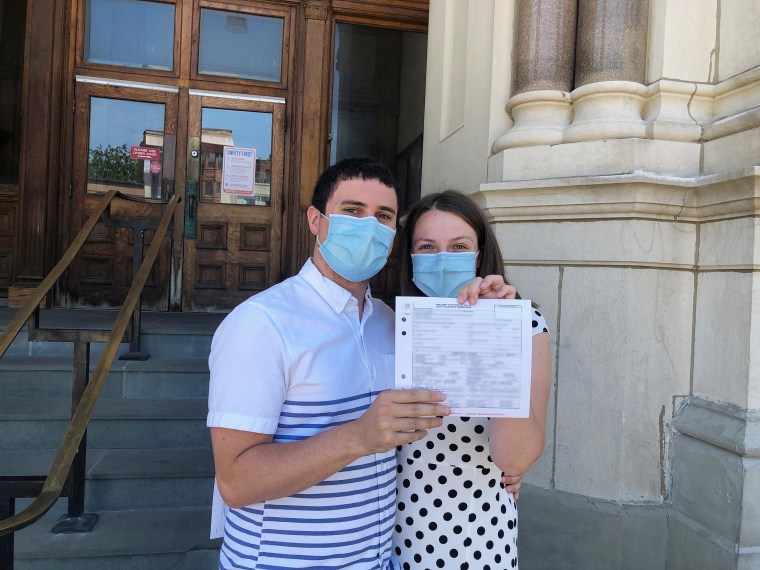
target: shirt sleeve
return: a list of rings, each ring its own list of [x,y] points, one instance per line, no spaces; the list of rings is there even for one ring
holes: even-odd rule
[[[537,309],[533,308],[532,321],[532,335],[534,336],[543,332],[549,333],[548,326],[545,319]]]
[[[214,334],[209,359],[210,381],[209,387],[207,427],[219,427],[266,434],[272,434],[276,431],[282,406],[287,392],[285,344],[272,316],[260,304],[247,302],[238,307],[226,317]]]

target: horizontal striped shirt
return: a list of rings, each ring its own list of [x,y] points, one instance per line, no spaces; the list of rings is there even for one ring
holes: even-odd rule
[[[211,377],[207,426],[273,434],[273,442],[284,443],[302,440],[360,417],[380,391],[393,387],[393,316],[389,307],[367,294],[361,322],[357,302],[349,292],[323,276],[309,260],[299,274],[243,302],[222,322],[213,339],[209,362]],[[274,569],[289,568],[358,569],[386,569],[396,567],[390,556],[395,514],[395,455],[393,451],[363,457],[318,484],[291,496],[227,510],[219,568]]]

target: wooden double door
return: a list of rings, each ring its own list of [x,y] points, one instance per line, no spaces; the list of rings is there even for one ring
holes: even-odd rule
[[[145,251],[153,238],[152,227],[162,214],[162,206],[144,199],[164,199],[173,194],[182,196],[182,205],[144,291],[143,301],[146,309],[206,311],[229,310],[247,297],[280,281],[285,190],[285,99],[207,91],[162,85],[151,85],[78,77],[76,83],[70,233],[75,234],[107,191],[114,189],[137,200],[114,200],[109,220],[99,224],[85,245],[68,278],[66,303],[72,306],[119,306],[131,284],[137,232],[143,232]]]

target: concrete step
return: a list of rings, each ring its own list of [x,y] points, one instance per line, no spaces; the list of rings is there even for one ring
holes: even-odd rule
[[[116,510],[210,507],[213,486],[214,468],[212,451],[208,448],[194,449],[88,449],[86,473],[85,507],[88,512]],[[55,456],[54,450],[0,450],[0,476],[46,475]],[[30,503],[32,499],[17,499],[17,512]],[[59,501],[60,515],[66,510],[66,501]]]
[[[88,449],[129,448],[135,449],[178,448],[210,448],[210,436],[205,424],[207,412],[207,401],[200,398],[165,399],[157,398],[121,398],[105,397],[98,401],[88,429]],[[16,398],[0,398],[0,449],[57,449],[70,419],[70,398]]]
[[[180,508],[124,511],[104,511],[99,513],[100,518],[93,531],[87,534],[51,534],[50,530],[58,518],[55,513],[49,513],[35,524],[15,534],[15,570],[152,570],[161,569],[210,570],[218,568],[218,556],[219,540],[209,540],[210,508]]]
[[[101,396],[112,398],[207,398],[209,373],[206,358],[151,358],[145,361],[130,361],[114,360]],[[28,398],[37,397],[51,398],[58,397],[70,397],[71,389],[73,361],[69,356],[11,356],[0,358],[0,399],[12,397]],[[91,365],[92,372],[96,361],[92,360]]]
[[[144,312],[142,316],[141,335],[141,351],[148,353],[151,357],[176,358],[207,358],[213,333],[226,314],[222,313],[188,313]],[[111,330],[118,312],[114,310],[96,309],[47,309],[40,312],[40,327],[58,329]],[[73,344],[68,342],[29,341],[24,327],[6,352],[7,356],[70,356],[73,352]],[[15,310],[0,307],[0,330],[4,329],[10,319],[15,314]],[[103,343],[91,343],[91,355],[94,360],[102,351]],[[127,352],[129,348],[127,344],[121,344],[118,354]]]

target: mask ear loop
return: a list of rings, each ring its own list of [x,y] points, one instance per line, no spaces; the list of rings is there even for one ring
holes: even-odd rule
[[[315,236],[317,244],[321,249],[322,244],[317,233]],[[329,222],[329,218],[324,214],[321,212],[319,212],[320,216],[324,218]]]

